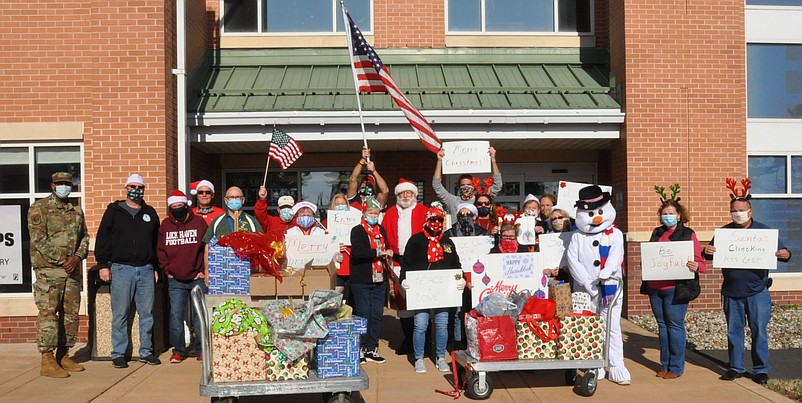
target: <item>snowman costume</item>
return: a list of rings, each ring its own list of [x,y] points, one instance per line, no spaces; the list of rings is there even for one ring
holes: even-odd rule
[[[624,365],[622,333],[620,323],[623,294],[616,301],[612,301],[618,284],[623,275],[624,243],[623,233],[612,225],[616,217],[616,212],[610,201],[610,192],[602,192],[601,187],[593,185],[581,189],[578,195],[580,200],[575,203],[577,231],[573,234],[566,254],[573,282],[573,291],[590,293],[594,311],[605,317],[608,309],[613,309],[610,326],[609,366],[607,374],[609,380],[622,385],[631,384],[631,375]],[[602,369],[599,374],[599,379],[603,379],[606,371]]]

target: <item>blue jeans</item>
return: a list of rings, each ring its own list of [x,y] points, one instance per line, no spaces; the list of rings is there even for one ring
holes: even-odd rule
[[[428,309],[415,311],[414,317],[413,346],[416,359],[422,359],[424,355],[424,349],[426,332],[429,325],[430,311],[434,313],[435,335],[435,342],[436,358],[445,358],[446,346],[448,339],[449,308],[439,308],[437,309]]]
[[[675,375],[682,375],[684,371],[686,340],[685,317],[689,304],[674,301],[675,288],[659,290],[648,287],[648,293],[651,307],[657,322],[660,348],[660,359],[661,369]]]
[[[154,272],[152,265],[136,266],[115,263],[111,264],[111,282],[110,286],[112,317],[112,359],[124,356],[128,346],[128,318],[132,300],[135,304],[139,322],[139,329],[140,343],[139,356],[143,357],[153,354],[153,344],[152,340],[153,320],[152,313],[155,289]]]
[[[378,340],[381,331],[383,312],[387,289],[387,282],[380,283],[351,283],[350,286],[354,301],[354,315],[362,317],[367,319],[367,333],[360,335],[360,345],[363,350],[371,351],[378,348]]]
[[[182,282],[171,277],[168,281],[168,292],[170,303],[169,328],[169,339],[175,353],[179,353],[182,357],[186,357],[184,322],[187,304],[191,291],[196,285],[200,286],[204,294],[208,291],[203,279],[198,279],[188,282]],[[189,310],[191,321],[196,333],[194,341],[194,348],[196,353],[201,353],[200,331],[201,329],[199,317],[191,310]]]
[[[739,298],[723,296],[723,304],[725,316],[727,320],[728,349],[729,357],[729,368],[737,372],[742,373],[746,371],[744,363],[744,336],[745,318],[751,332],[751,349],[752,369],[753,373],[770,373],[771,367],[768,362],[769,353],[767,327],[771,317],[771,298],[768,289],[751,296]]]

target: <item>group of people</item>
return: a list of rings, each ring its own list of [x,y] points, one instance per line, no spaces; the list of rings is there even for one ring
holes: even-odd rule
[[[377,350],[386,296],[389,288],[395,296],[404,339],[396,353],[413,354],[415,373],[426,373],[425,354],[430,321],[434,322],[434,362],[436,370],[449,371],[445,356],[449,338],[458,346],[465,342],[461,319],[470,301],[455,309],[406,310],[400,288],[410,288],[406,273],[422,270],[457,269],[462,267],[452,238],[463,236],[493,236],[492,253],[534,252],[536,246],[518,244],[519,226],[498,220],[493,198],[502,188],[502,178],[491,146],[492,180],[478,181],[469,174],[459,177],[459,194],[453,195],[444,188],[440,172],[444,151],[440,150],[432,183],[440,202],[427,207],[418,202],[418,186],[402,177],[394,188],[395,204],[388,207],[389,189],[366,148],[349,179],[347,191],[333,196],[328,209],[362,211],[361,222],[351,230],[349,246],[343,243],[334,258],[337,265],[337,284],[356,314],[368,319],[368,330],[360,339],[361,362],[385,362]],[[98,228],[94,252],[100,279],[111,284],[112,326],[112,363],[115,368],[127,368],[128,320],[132,307],[139,316],[139,361],[152,365],[160,364],[152,343],[155,283],[165,275],[170,303],[169,336],[173,349],[170,361],[177,364],[191,355],[185,346],[184,321],[189,291],[196,286],[206,289],[208,250],[211,240],[236,231],[280,231],[293,237],[326,233],[326,222],[318,219],[317,205],[282,194],[273,210],[268,206],[267,188],[260,187],[252,216],[242,210],[246,201],[243,191],[234,185],[225,191],[222,208],[212,205],[216,187],[205,179],[191,185],[197,206],[180,190],[173,190],[167,199],[168,213],[164,220],[144,199],[146,184],[143,177],[134,173],[125,180],[125,199],[109,203]],[[84,368],[70,358],[68,351],[75,344],[80,296],[80,264],[88,255],[88,233],[81,208],[68,200],[73,181],[70,174],[61,172],[52,174],[51,195],[31,205],[28,218],[31,241],[31,261],[37,275],[33,293],[40,312],[37,322],[37,345],[42,354],[41,375],[61,378]],[[622,299],[612,300],[617,282],[623,275],[623,235],[612,223],[616,216],[607,193],[594,186],[581,190],[576,206],[576,222],[567,211],[557,208],[554,195],[526,196],[519,216],[536,218],[535,234],[575,230],[562,266],[543,269],[546,275],[570,280],[575,291],[584,291],[599,298],[598,313],[614,308],[609,379],[621,384],[630,384],[629,374],[624,367],[619,319]],[[771,314],[770,281],[766,270],[724,269],[722,295],[728,326],[730,368],[721,378],[729,381],[744,375],[743,330],[746,321],[752,331],[752,352],[754,380],[765,384],[769,371],[766,327]],[[688,303],[675,297],[676,281],[647,281],[641,291],[647,294],[659,327],[660,368],[656,376],[671,380],[683,375],[685,340],[684,319]],[[689,214],[678,199],[661,199],[658,215],[661,225],[652,232],[651,242],[689,240],[694,243],[694,258],[687,263],[688,271],[706,273],[706,262],[715,252],[714,241],[702,248],[693,230],[688,227]],[[732,221],[725,228],[767,228],[751,219],[751,201],[746,197],[734,197],[730,203]],[[776,255],[781,262],[790,259],[791,253],[781,243]],[[456,285],[467,297],[471,284],[462,279]],[[200,340],[196,336],[193,353],[200,359]]]

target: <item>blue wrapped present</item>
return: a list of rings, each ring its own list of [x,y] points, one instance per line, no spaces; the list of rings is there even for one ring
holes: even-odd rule
[[[367,333],[367,320],[354,315],[351,319],[331,322],[327,322],[329,332],[326,338],[318,339],[316,349],[316,358],[317,374],[318,378],[349,377],[358,376],[360,368],[360,335]]]
[[[250,262],[248,258],[242,258],[235,253],[232,248],[218,245],[216,237],[213,237],[209,243],[208,264],[208,275],[209,279],[208,288],[208,294],[248,295],[250,292]]]

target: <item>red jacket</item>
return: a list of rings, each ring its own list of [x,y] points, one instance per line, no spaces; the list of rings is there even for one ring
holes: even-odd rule
[[[386,230],[387,236],[387,243],[393,249],[394,254],[399,255],[399,250],[398,223],[399,217],[398,212],[398,208],[395,204],[385,212],[381,225]],[[417,203],[412,212],[411,218],[412,219],[410,236],[423,231],[423,225],[425,221],[428,208],[421,203]]]
[[[170,213],[162,222],[158,232],[157,251],[159,262],[165,273],[172,276],[177,280],[185,282],[192,281],[198,273],[203,271],[204,247],[202,239],[208,227],[203,218],[194,214],[190,211],[184,222],[178,222]]]
[[[261,199],[256,201],[254,208],[254,213],[264,232],[280,230],[285,234],[289,228],[296,226],[294,218],[288,222],[283,221],[280,217],[271,215],[267,213],[268,206],[266,201]]]

